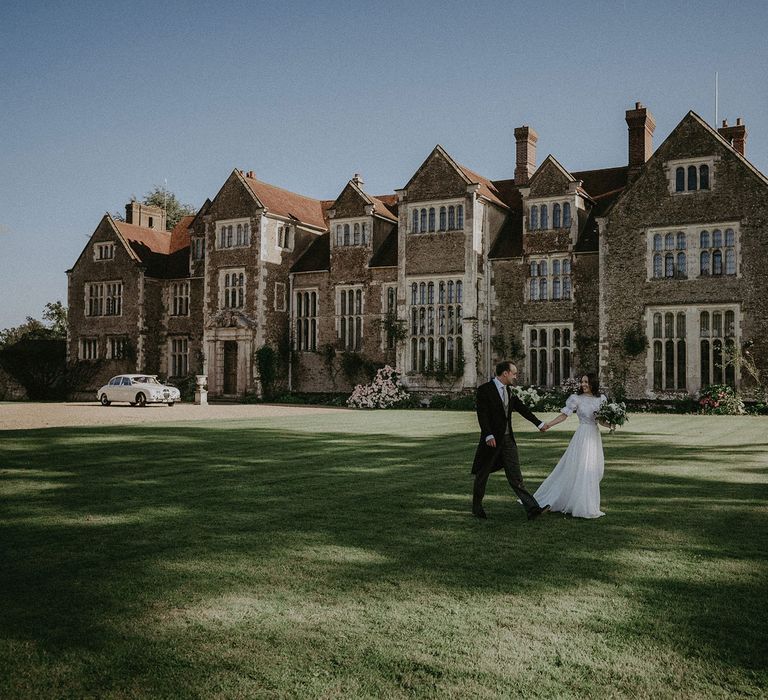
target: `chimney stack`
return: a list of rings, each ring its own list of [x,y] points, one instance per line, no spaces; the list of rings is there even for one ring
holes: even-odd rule
[[[526,186],[536,167],[536,144],[538,140],[538,136],[535,130],[526,125],[514,129],[514,134],[516,141],[516,166],[514,174],[514,181],[517,186]]]
[[[361,175],[359,173],[355,173],[354,176],[351,181],[358,187],[362,189],[364,182]]]
[[[636,102],[634,109],[627,110],[625,116],[628,127],[628,163],[631,174],[637,172],[640,168],[650,157],[653,151],[652,139],[656,124],[652,115],[641,102]]]
[[[728,126],[727,120],[723,119],[722,127],[718,128],[718,132],[740,155],[745,156],[745,144],[747,136],[746,126],[742,123],[742,118],[738,117],[735,126]]]
[[[146,228],[152,228],[162,231],[166,231],[166,213],[161,207],[144,204],[132,199],[125,207],[126,212],[125,221],[127,223]]]

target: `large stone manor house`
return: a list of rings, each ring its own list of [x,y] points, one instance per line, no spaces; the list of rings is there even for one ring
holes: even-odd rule
[[[257,350],[269,345],[277,354],[281,386],[300,392],[348,391],[371,363],[391,363],[411,390],[426,392],[470,390],[488,378],[498,358],[514,358],[524,384],[555,386],[583,371],[599,371],[602,384],[638,399],[697,392],[706,385],[724,383],[747,389],[750,378],[726,359],[746,344],[762,369],[768,370],[768,307],[765,272],[768,261],[768,179],[745,158],[746,128],[741,121],[715,129],[690,111],[656,150],[651,146],[656,121],[640,102],[625,114],[628,131],[628,159],[624,166],[573,172],[550,154],[537,166],[537,134],[530,126],[517,127],[514,178],[491,180],[458,163],[438,144],[400,190],[372,196],[356,174],[333,200],[317,200],[262,182],[251,172],[234,170],[216,195],[167,233],[163,210],[131,201],[123,223],[105,214],[69,274],[70,359],[101,360],[93,385],[120,371],[145,371],[173,378],[206,373],[211,397],[237,397],[261,390]]]

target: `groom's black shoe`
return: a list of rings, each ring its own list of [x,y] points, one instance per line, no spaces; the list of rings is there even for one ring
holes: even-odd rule
[[[537,518],[541,515],[550,512],[550,508],[549,504],[544,506],[535,508],[529,511],[527,517],[529,521],[535,520]]]
[[[474,517],[475,517],[482,520],[487,519],[487,515],[482,507],[478,509],[473,509],[472,513]]]

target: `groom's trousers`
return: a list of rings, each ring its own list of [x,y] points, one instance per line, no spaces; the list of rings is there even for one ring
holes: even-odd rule
[[[501,455],[504,471],[509,484],[520,500],[527,513],[540,507],[535,499],[525,488],[521,471],[517,447],[513,440],[507,435],[501,449]],[[495,463],[490,462],[484,466],[476,473],[473,491],[473,511],[477,512],[481,507],[490,474],[494,471]]]

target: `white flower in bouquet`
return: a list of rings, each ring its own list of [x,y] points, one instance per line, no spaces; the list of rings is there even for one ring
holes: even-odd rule
[[[595,416],[598,420],[602,420],[610,425],[610,431],[613,432],[617,426],[621,426],[629,420],[626,409],[626,404],[623,402],[607,402],[602,404],[599,410],[595,412]]]

